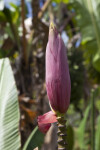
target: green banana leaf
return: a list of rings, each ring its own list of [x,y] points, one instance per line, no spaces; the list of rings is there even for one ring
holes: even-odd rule
[[[100,40],[100,0],[53,0],[53,2],[59,3],[63,2],[63,3],[67,4],[67,8],[71,9],[75,11],[75,16],[73,20],[75,27],[78,27],[80,32],[81,32],[82,38],[82,42],[81,42],[83,50],[85,50],[85,56],[86,62],[85,60],[86,65],[91,63],[92,67],[98,72],[100,73]]]
[[[69,0],[70,3],[75,10],[76,16],[75,15],[76,24],[80,29],[82,36],[82,44],[84,48],[85,49],[86,49],[85,55],[87,59],[87,62],[91,63],[89,62],[91,61],[94,68],[99,72],[100,72],[100,41],[100,1],[98,0]]]
[[[84,114],[84,118],[82,120],[78,129],[77,135],[78,139],[78,142],[80,149],[84,149],[85,145],[85,141],[84,136],[85,138],[85,130],[87,119],[89,114],[90,108],[90,104],[86,109]]]
[[[7,59],[0,59],[0,150],[19,150],[20,148],[20,141],[19,124],[20,117],[19,112],[18,99],[17,95],[17,91],[14,79],[12,70],[10,64],[9,59],[5,58]]]
[[[42,144],[43,144],[44,138],[45,135],[39,131],[38,127],[36,127],[31,134],[27,140],[23,148],[23,150],[32,150],[37,147],[40,148],[41,148]]]

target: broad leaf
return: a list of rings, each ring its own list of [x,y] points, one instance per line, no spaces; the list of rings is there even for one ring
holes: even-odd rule
[[[19,118],[20,120],[19,111],[18,102],[17,91],[14,79],[12,70],[10,64],[9,60],[7,58],[5,59],[0,59],[0,150],[19,150],[20,146],[20,142],[19,125]]]
[[[68,0],[72,3],[70,3],[75,10],[76,15],[75,17],[77,18],[75,18],[77,26],[79,27],[82,34],[82,45],[85,46],[86,51],[87,55],[86,59],[89,59],[88,63],[92,62],[94,68],[99,72],[100,72],[100,67],[97,66],[100,66],[100,8],[99,10],[100,6],[100,1],[98,0]],[[94,54],[92,52],[93,50]]]
[[[38,127],[36,127],[31,134],[25,144],[23,150],[32,150],[37,147],[40,148],[41,148],[42,144],[43,144],[44,138],[45,135],[39,131]]]

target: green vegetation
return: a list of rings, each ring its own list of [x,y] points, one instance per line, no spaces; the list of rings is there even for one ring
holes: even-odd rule
[[[38,130],[37,123],[37,116],[42,114],[50,109],[46,95],[45,80],[45,51],[48,39],[49,22],[53,20],[62,36],[66,45],[71,79],[71,102],[66,117],[67,120],[66,125],[68,128],[67,134],[69,150],[100,150],[100,4],[99,0],[40,0],[38,1],[26,0],[26,3],[22,0],[20,4],[9,3],[9,8],[3,0],[0,3],[0,150],[32,150],[37,147],[46,150],[51,141],[47,142],[42,133]],[[52,138],[53,132],[47,135],[51,137],[52,142]],[[54,144],[54,148],[58,143],[51,143],[51,147]],[[31,9],[31,18],[28,17]]]

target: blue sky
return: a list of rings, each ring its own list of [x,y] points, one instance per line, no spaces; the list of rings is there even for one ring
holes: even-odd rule
[[[10,8],[10,3],[13,3],[17,5],[20,5],[20,0],[4,0],[4,5],[9,8]],[[31,17],[32,16],[32,12],[31,3],[29,1],[25,0],[25,2],[27,6],[28,12],[27,17]]]
[[[27,17],[32,17],[32,11],[31,2],[29,0],[25,0],[26,6],[27,4],[28,12]],[[4,0],[4,3],[6,7],[10,7],[10,3],[14,3],[15,4],[20,5],[20,0]],[[44,6],[43,5],[42,0],[40,0],[40,7]]]

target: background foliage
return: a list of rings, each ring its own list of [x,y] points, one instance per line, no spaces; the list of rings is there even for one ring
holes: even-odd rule
[[[68,134],[68,141],[70,149],[77,150],[89,150],[91,149],[96,150],[100,149],[100,110],[100,4],[99,0],[39,0],[35,1],[29,0],[8,0],[1,0],[0,3],[0,74],[0,136],[2,136],[0,143],[2,143],[1,148],[7,150],[11,149],[15,149],[13,146],[17,144],[16,150],[17,149],[30,150],[37,147],[40,149],[56,149],[56,135],[54,131],[56,130],[56,126],[47,134],[45,139],[43,134],[38,131],[37,124],[37,116],[46,112],[50,109],[48,102],[45,85],[45,52],[48,39],[49,22],[54,21],[66,45],[70,71],[71,81],[71,103],[66,118],[67,118]],[[20,122],[19,119],[19,113],[18,104],[19,102],[20,114]],[[52,143],[52,136],[55,137],[55,139]],[[16,80],[14,82],[13,74]],[[21,135],[21,139],[20,140],[19,131]],[[3,59],[7,57],[10,59]],[[12,67],[13,72],[12,74],[11,68]],[[13,132],[16,131],[16,134]]]

